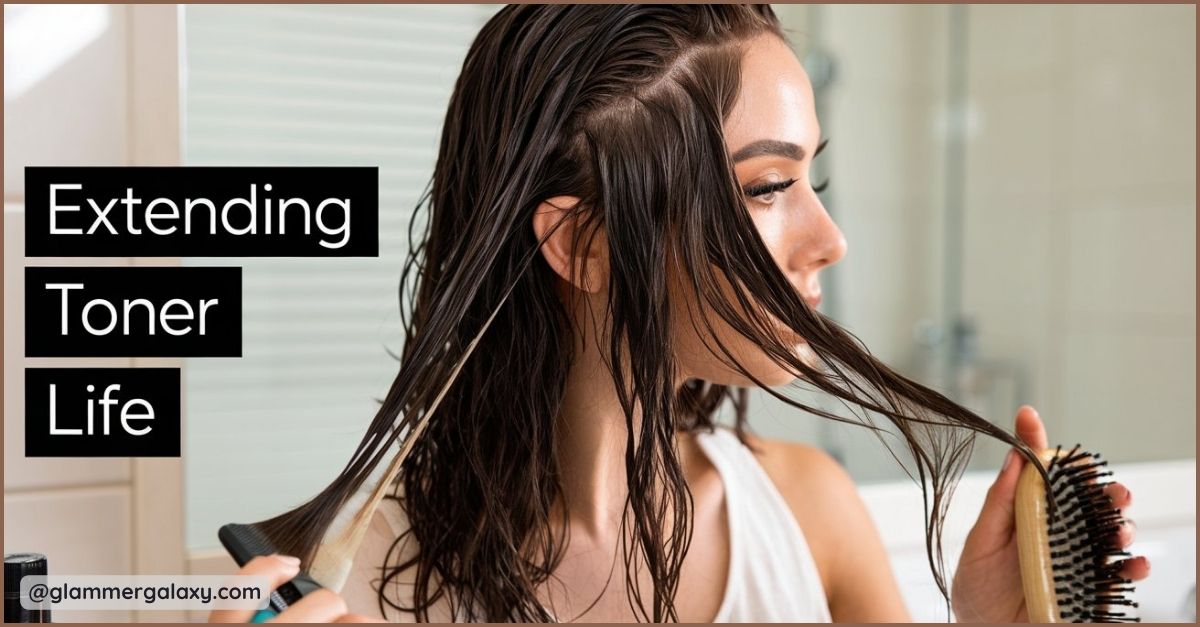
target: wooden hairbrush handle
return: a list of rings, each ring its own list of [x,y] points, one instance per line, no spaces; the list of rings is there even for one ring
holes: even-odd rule
[[[1033,464],[1026,463],[1018,480],[1015,501],[1015,520],[1022,585],[1029,621],[1035,623],[1063,622],[1060,616],[1055,588],[1053,567],[1050,556],[1046,489],[1041,475]],[[1044,467],[1056,454],[1054,448],[1040,451],[1039,457]]]
[[[1015,519],[1022,584],[1028,618],[1032,622],[1135,622],[1139,620],[1133,610],[1138,607],[1131,580],[1121,574],[1121,560],[1130,556],[1117,542],[1124,517],[1104,490],[1112,482],[1108,462],[1096,454],[1085,451],[1078,444],[1069,450],[1058,447],[1038,452],[1038,461],[1047,472],[1056,512],[1051,512],[1044,483],[1037,464],[1027,464],[1018,480],[1015,501]],[[1049,517],[1054,513],[1053,526]]]

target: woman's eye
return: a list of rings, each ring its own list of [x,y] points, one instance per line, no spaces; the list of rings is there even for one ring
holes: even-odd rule
[[[793,178],[788,180],[769,183],[753,186],[744,189],[744,193],[749,197],[754,199],[763,204],[770,204],[774,202],[778,193],[792,186],[798,180]]]

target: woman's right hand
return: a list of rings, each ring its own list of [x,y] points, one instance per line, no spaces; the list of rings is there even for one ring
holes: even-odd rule
[[[310,593],[271,620],[288,623],[329,622],[383,622],[373,618],[349,613],[345,601],[336,593],[325,588]],[[295,577],[300,571],[300,560],[294,557],[279,555],[255,557],[238,571],[237,575],[254,575],[267,577],[272,591]],[[213,610],[209,616],[209,623],[247,623],[258,611],[251,609],[238,610]]]

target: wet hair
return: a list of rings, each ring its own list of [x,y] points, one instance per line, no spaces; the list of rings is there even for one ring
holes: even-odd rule
[[[940,535],[950,493],[968,461],[976,432],[1002,440],[1033,461],[1033,452],[1006,431],[878,361],[856,337],[808,306],[774,261],[750,218],[725,141],[723,125],[738,95],[744,45],[761,34],[786,38],[768,5],[520,5],[504,7],[484,26],[468,51],[447,110],[434,175],[414,214],[400,288],[400,307],[405,336],[398,373],[351,461],[324,491],[291,512],[258,524],[282,549],[309,564],[336,514],[432,405],[459,357],[494,311],[496,316],[403,463],[396,494],[409,521],[418,552],[410,560],[384,565],[384,584],[404,572],[414,582],[412,605],[400,605],[380,591],[380,602],[427,620],[435,602],[446,601],[457,619],[547,621],[556,619],[535,594],[554,574],[567,546],[566,523],[551,515],[563,492],[556,460],[557,419],[574,350],[575,323],[554,286],[559,278],[541,255],[531,220],[540,202],[560,195],[581,199],[566,214],[579,221],[576,247],[602,232],[609,260],[604,350],[629,431],[624,457],[628,486],[622,548],[631,608],[640,620],[678,620],[675,599],[692,531],[692,502],[675,445],[678,433],[712,429],[720,406],[731,403],[738,437],[746,437],[747,390],[694,379],[677,386],[670,302],[690,302],[691,322],[717,358],[782,401],[818,416],[882,429],[875,417],[885,419],[903,443],[925,495],[927,550],[936,581],[946,595]],[[808,385],[841,400],[850,418],[811,406],[757,380],[716,336],[714,314]],[[820,364],[808,366],[780,336],[773,318],[805,338]],[[683,294],[668,289],[669,268],[686,268]],[[640,590],[636,569],[646,570],[653,590]]]

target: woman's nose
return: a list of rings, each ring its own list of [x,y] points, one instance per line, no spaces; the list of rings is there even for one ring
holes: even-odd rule
[[[845,236],[822,205],[817,203],[813,211],[805,212],[809,219],[799,219],[794,226],[793,253],[790,257],[789,270],[807,275],[839,261],[845,256],[848,246]]]

